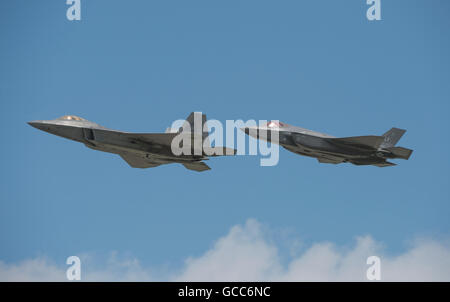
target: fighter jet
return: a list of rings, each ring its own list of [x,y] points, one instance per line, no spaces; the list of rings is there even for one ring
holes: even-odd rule
[[[117,154],[129,164],[132,168],[150,168],[171,163],[179,163],[188,169],[201,172],[211,168],[201,160],[207,160],[208,158],[203,147],[209,145],[208,136],[208,132],[205,132],[206,115],[196,112],[192,112],[181,127],[177,129],[168,128],[165,133],[133,133],[117,131],[106,128],[95,123],[73,115],[67,115],[54,120],[40,120],[29,122],[28,124],[40,130],[59,136],[82,143],[92,149]],[[187,152],[188,154],[175,155],[172,151],[171,145],[174,138],[181,134],[191,140],[192,152]],[[223,147],[209,147],[209,156],[228,155],[234,155],[236,150]],[[198,151],[199,144],[196,144],[195,139],[200,140],[200,151]],[[194,121],[202,124],[198,126],[194,125]]]
[[[385,160],[398,158],[408,160],[413,150],[395,146],[406,130],[395,128],[391,129],[381,136],[369,135],[371,136],[360,136],[337,138],[327,134],[321,133],[275,121],[270,121],[265,126],[259,127],[245,127],[240,130],[253,137],[279,144],[284,148],[294,153],[315,158],[321,163],[337,164],[347,162],[357,165],[373,165],[379,167],[393,166],[397,164]],[[278,134],[278,140],[276,135],[275,130]]]

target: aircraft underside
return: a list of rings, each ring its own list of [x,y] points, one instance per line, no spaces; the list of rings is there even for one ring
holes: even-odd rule
[[[348,162],[357,165],[373,165],[381,167],[395,165],[395,164],[387,162],[385,158],[377,156],[375,151],[356,154],[356,152],[341,153],[331,152],[324,150],[316,150],[299,146],[291,146],[281,145],[286,149],[294,153],[305,156],[316,158],[320,163],[324,163],[335,164],[344,163]]]
[[[174,163],[179,163],[184,165],[188,169],[198,171],[202,171],[211,169],[204,163],[200,160],[207,160],[207,158],[188,156],[178,156],[162,154],[159,148],[158,153],[154,153],[149,150],[145,150],[145,148],[133,149],[116,144],[105,144],[92,141],[85,144],[88,147],[95,150],[105,152],[116,154],[122,157],[131,167],[138,168],[147,168],[156,167],[160,165]]]

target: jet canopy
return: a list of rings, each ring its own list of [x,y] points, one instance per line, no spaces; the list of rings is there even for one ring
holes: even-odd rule
[[[267,127],[270,128],[280,128],[285,126],[284,124],[278,121],[270,121],[267,123]]]
[[[86,121],[86,120],[80,117],[73,115],[67,115],[63,116],[57,119],[62,120],[79,121]]]

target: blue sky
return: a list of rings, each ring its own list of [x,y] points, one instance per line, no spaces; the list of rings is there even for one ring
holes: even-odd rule
[[[281,247],[289,245],[289,238],[300,238],[305,246],[314,242],[329,241],[344,246],[352,243],[356,235],[369,235],[384,244],[389,253],[400,253],[417,236],[447,241],[450,229],[449,158],[450,66],[449,3],[445,1],[382,1],[382,21],[369,22],[365,15],[368,7],[363,0],[341,1],[229,1],[86,1],[82,2],[82,21],[67,21],[65,1],[2,1],[0,5],[0,83],[1,115],[0,260],[9,263],[44,256],[64,265],[66,257],[88,252],[103,255],[113,251],[135,256],[146,266],[178,266],[186,257],[200,255],[233,226],[253,218],[272,230]],[[397,160],[398,166],[385,168],[320,164],[315,160],[280,150],[280,163],[273,167],[261,167],[257,156],[210,159],[211,171],[199,174],[174,164],[146,170],[132,169],[116,155],[92,151],[80,144],[37,131],[26,124],[29,120],[52,119],[67,114],[75,114],[113,129],[141,132],[163,132],[174,120],[186,117],[192,111],[201,111],[214,119],[274,119],[337,136],[381,134],[394,126],[408,131],[398,144],[415,150],[409,161]]]

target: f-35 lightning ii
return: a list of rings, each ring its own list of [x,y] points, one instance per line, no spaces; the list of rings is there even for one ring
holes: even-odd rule
[[[320,163],[324,163],[337,164],[347,162],[357,165],[371,165],[382,167],[397,165],[386,160],[398,158],[408,160],[413,150],[395,146],[406,130],[393,128],[381,136],[361,136],[337,138],[329,135],[290,125],[276,121],[270,121],[265,126],[259,127],[245,127],[240,130],[253,137],[279,144],[284,148],[294,153],[306,156],[317,158]],[[278,140],[276,140],[273,131],[278,132]]]

